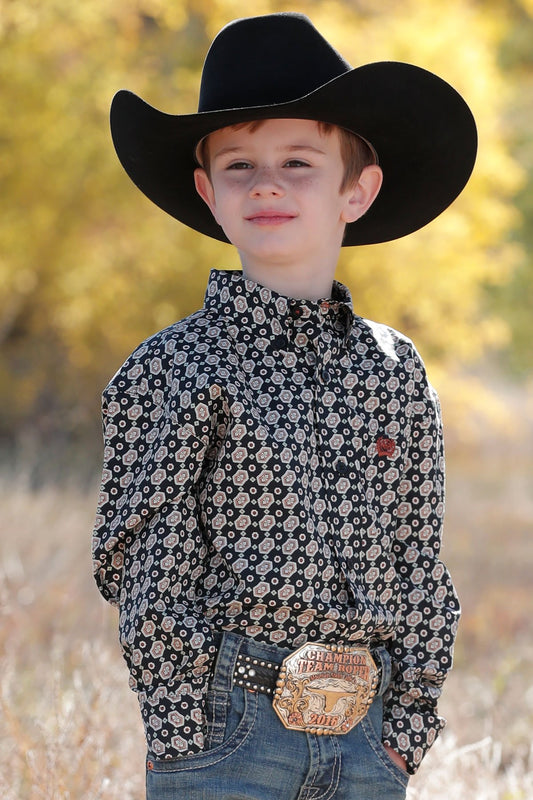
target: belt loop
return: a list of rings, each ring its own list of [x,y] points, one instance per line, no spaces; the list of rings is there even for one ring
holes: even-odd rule
[[[242,637],[231,632],[223,631],[221,634],[221,639],[215,665],[213,677],[211,683],[211,688],[215,690],[230,692],[233,688],[233,678],[236,660],[239,651],[243,640]]]
[[[385,646],[381,646],[371,653],[375,659],[379,660],[381,667],[381,674],[380,683],[376,695],[379,696],[383,695],[387,689],[391,681],[392,667],[390,654],[388,650]]]

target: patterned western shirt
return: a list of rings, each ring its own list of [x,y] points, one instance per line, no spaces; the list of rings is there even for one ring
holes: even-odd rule
[[[413,773],[444,724],[435,707],[451,662],[459,605],[447,571],[438,558],[443,514],[443,449],[438,401],[412,342],[391,329],[354,315],[348,290],[335,281],[331,298],[317,303],[286,298],[231,271],[212,271],[203,309],[141,343],[108,385],[103,396],[105,451],[103,477],[93,543],[95,575],[103,596],[120,609],[120,640],[130,672],[130,685],[138,694],[150,752],[161,759],[201,751],[204,744],[204,698],[215,656],[214,631],[228,630],[293,649],[307,641],[388,644],[394,667],[393,680],[384,699],[384,741],[405,756]]]

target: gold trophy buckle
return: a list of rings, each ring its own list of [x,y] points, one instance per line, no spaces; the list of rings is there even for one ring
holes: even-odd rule
[[[377,690],[379,672],[368,648],[326,644],[306,643],[285,659],[281,665],[273,701],[273,706],[283,725],[288,729],[317,734],[345,734],[356,726],[365,716]]]

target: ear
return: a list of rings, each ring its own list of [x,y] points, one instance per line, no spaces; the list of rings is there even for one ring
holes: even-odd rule
[[[198,193],[208,206],[216,221],[218,222],[216,214],[216,205],[214,189],[208,176],[205,170],[201,168],[197,168],[194,172],[194,176],[195,186]]]
[[[372,204],[380,191],[383,179],[383,174],[381,169],[377,164],[364,167],[355,186],[346,193],[346,203],[341,216],[342,220],[346,223],[354,222],[365,214]]]

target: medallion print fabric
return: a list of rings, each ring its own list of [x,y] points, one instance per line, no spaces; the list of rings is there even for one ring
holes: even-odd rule
[[[320,302],[291,300],[244,278],[241,272],[212,270],[203,309],[148,339],[134,352],[104,390],[104,468],[93,542],[95,576],[103,596],[119,608],[120,640],[144,720],[149,752],[158,758],[175,758],[204,749],[204,701],[216,653],[214,632],[224,629],[294,649],[307,642],[387,644],[394,664],[393,680],[384,699],[384,741],[407,758],[409,772],[414,772],[444,724],[435,706],[451,662],[459,606],[448,572],[439,559],[444,493],[442,436],[439,405],[413,344],[395,331],[354,315],[348,290],[335,281],[331,299]]]

